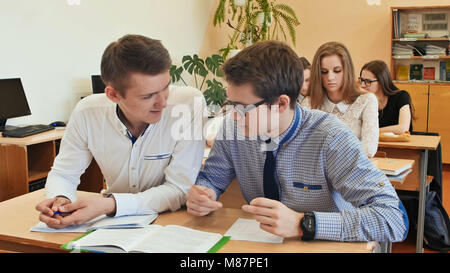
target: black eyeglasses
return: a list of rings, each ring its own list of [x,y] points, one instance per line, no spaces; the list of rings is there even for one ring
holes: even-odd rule
[[[360,77],[358,78],[360,83],[362,84],[363,83],[367,86],[369,87],[371,84],[371,83],[379,81],[376,79],[375,80],[365,79]]]
[[[265,103],[266,103],[266,99],[263,100],[257,103],[249,105],[244,105],[235,103],[227,99],[226,104],[232,106],[235,111],[240,115],[243,117],[245,117],[246,113],[252,110]]]

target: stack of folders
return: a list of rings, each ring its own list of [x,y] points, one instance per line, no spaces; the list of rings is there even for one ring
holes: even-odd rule
[[[414,56],[414,47],[411,46],[407,44],[403,44],[395,43],[393,47],[393,54],[394,58],[409,58],[413,56]]]
[[[403,159],[383,158],[372,158],[371,160],[374,165],[379,169],[384,172],[390,181],[398,181],[400,182],[404,180],[408,174],[412,171],[412,167],[414,163],[414,160]]]
[[[428,44],[427,46],[426,44],[425,50],[427,55],[438,56],[445,56],[446,54],[446,48],[437,46],[435,45]]]

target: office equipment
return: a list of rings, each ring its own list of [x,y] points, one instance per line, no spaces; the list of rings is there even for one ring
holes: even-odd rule
[[[94,94],[103,93],[106,87],[103,81],[102,80],[100,75],[91,75],[91,79],[93,92]]]
[[[26,97],[21,80],[20,78],[13,78],[11,79],[0,79],[0,132],[5,129],[7,119],[11,118],[20,117],[24,116],[31,115],[31,113]]]
[[[52,130],[55,128],[53,126],[45,125],[39,124],[41,125],[31,125],[23,127],[20,127],[8,130],[4,130],[3,132],[3,136],[6,137],[10,137],[21,138],[32,135]]]
[[[50,123],[49,126],[58,127],[65,127],[66,125],[66,123],[61,121],[57,121]]]
[[[70,242],[61,247],[70,250],[82,250],[111,253],[135,252],[148,253],[204,253],[216,251],[230,239],[218,233],[205,232],[177,225],[170,225],[164,226],[153,224],[141,229],[115,229],[117,230],[107,229],[97,230]]]
[[[37,181],[32,181],[29,183],[28,192],[32,192],[43,188],[45,187],[46,179],[47,178],[42,178],[44,179],[35,180]]]
[[[62,233],[72,232],[75,233],[83,233],[99,229],[116,229],[139,228],[143,228],[147,226],[151,223],[157,218],[158,214],[156,212],[155,214],[145,215],[132,215],[117,217],[109,217],[105,215],[100,216],[80,225],[69,226],[61,229],[56,229],[48,227],[45,223],[41,222],[31,228],[30,231],[37,232]]]

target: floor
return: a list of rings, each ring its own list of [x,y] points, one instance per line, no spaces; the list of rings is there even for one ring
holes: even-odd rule
[[[231,184],[227,190],[226,194],[224,194],[218,199],[228,206],[226,207],[240,208],[245,202],[244,198],[243,198],[238,184],[235,179]],[[443,166],[443,192],[442,199],[443,205],[448,214],[450,214],[450,164]],[[406,240],[400,243],[392,243],[392,253],[415,253],[415,247],[416,233],[412,233],[410,232]],[[438,253],[438,251],[434,251],[428,248],[424,248],[424,253]]]
[[[445,209],[448,214],[450,214],[450,164],[445,164],[447,165],[443,165],[443,179],[442,202]],[[415,253],[415,249],[416,233],[409,233],[407,239],[400,243],[393,243],[392,248],[392,253]],[[438,252],[425,247],[424,250],[425,253],[440,253]]]

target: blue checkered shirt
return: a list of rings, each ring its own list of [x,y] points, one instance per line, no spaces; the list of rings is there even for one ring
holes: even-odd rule
[[[222,127],[212,148],[210,154],[198,176],[196,184],[212,188],[219,197],[236,176],[246,202],[258,197],[264,197],[263,182],[264,164],[267,150],[274,150],[276,157],[276,176],[280,194],[280,201],[289,208],[299,212],[314,212],[316,220],[316,230],[315,239],[339,241],[400,241],[405,239],[408,231],[408,218],[403,206],[386,176],[372,164],[362,149],[361,144],[348,127],[334,116],[317,110],[307,110],[297,106],[295,114],[298,122],[292,122],[289,128],[278,138],[282,140],[282,146],[268,147],[260,137],[250,139],[242,135],[235,122],[228,118],[224,120]]]

